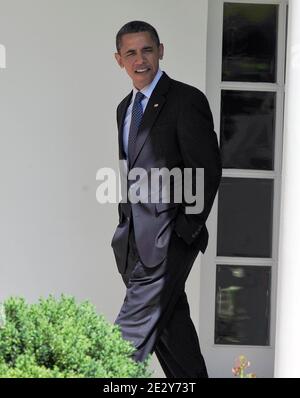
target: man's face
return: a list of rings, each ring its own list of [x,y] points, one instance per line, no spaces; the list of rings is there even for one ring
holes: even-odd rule
[[[123,35],[121,41],[121,47],[119,53],[115,53],[115,57],[121,68],[125,68],[127,73],[133,81],[133,85],[139,90],[150,84],[156,75],[159,65],[159,59],[162,59],[164,49],[161,43],[158,48],[149,32],[139,32],[137,33],[131,33]]]

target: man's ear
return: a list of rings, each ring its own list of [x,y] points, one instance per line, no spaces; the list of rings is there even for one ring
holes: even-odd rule
[[[159,59],[161,60],[163,59],[164,51],[164,47],[162,43],[160,43],[159,48]]]
[[[115,54],[115,58],[118,64],[121,68],[125,68],[124,67],[121,57],[119,53],[115,53],[114,56]]]

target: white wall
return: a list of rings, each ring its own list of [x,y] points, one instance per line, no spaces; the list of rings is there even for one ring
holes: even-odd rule
[[[170,0],[135,1],[131,0],[0,0],[0,43],[6,46],[7,68],[0,70],[0,301],[11,295],[21,295],[32,301],[41,296],[64,293],[74,295],[80,300],[89,298],[111,322],[115,319],[123,299],[124,289],[115,265],[110,243],[117,221],[116,205],[99,205],[95,198],[97,183],[95,177],[99,167],[117,167],[117,134],[115,120],[115,107],[130,89],[130,82],[113,59],[115,33],[127,21],[135,19],[147,20],[157,28],[165,47],[165,57],[161,66],[170,76],[205,89],[205,68],[207,0],[188,0],[177,2]],[[192,315],[198,324],[199,264],[195,264],[189,283]]]
[[[300,28],[299,24],[300,12],[300,0],[289,0],[288,42],[287,49],[287,70],[285,116],[285,125],[283,153],[282,207],[280,236],[279,257],[278,292],[275,362],[275,377],[300,378],[299,345],[300,315],[299,306],[300,297],[299,290],[300,271],[299,262],[299,233],[300,215],[299,208],[300,182],[299,178],[300,162],[299,152],[300,146],[299,123],[300,125],[299,102],[300,80]]]

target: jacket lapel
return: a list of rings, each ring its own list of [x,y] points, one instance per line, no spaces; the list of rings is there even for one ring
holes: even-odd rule
[[[139,130],[137,137],[133,160],[131,167],[132,168],[139,154],[142,149],[149,134],[153,125],[163,106],[166,100],[166,94],[169,88],[171,80],[164,72],[152,93],[149,100],[144,113]]]
[[[133,92],[132,91],[124,98],[119,107],[117,117],[118,129],[118,133],[119,153],[119,159],[125,159],[126,157],[124,150],[123,143],[123,127],[127,109],[130,103],[131,98]]]

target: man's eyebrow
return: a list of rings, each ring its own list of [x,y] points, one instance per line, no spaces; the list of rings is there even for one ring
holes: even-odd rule
[[[125,53],[125,55],[133,52],[136,52],[136,49],[128,49]],[[143,50],[153,49],[153,46],[146,46],[141,49]]]
[[[126,51],[125,54],[125,55],[132,52],[133,52],[137,51],[133,49],[130,49]]]

